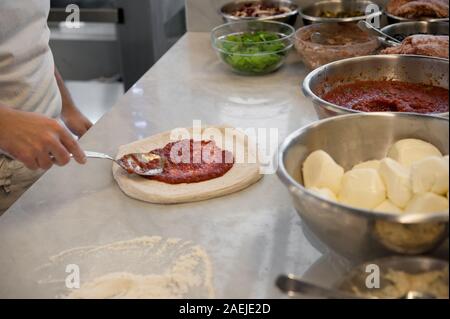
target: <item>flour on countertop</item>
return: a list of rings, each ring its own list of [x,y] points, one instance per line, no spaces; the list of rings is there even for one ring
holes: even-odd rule
[[[174,238],[164,239],[155,235],[154,237],[142,237],[126,241],[122,241],[100,246],[82,247],[68,250],[50,258],[50,263],[39,269],[45,279],[39,281],[40,284],[46,285],[55,290],[57,295],[63,298],[86,298],[90,299],[119,298],[140,298],[144,299],[157,298],[214,298],[214,291],[212,281],[212,268],[210,260],[204,249],[190,242]],[[65,276],[64,269],[67,264],[78,264],[80,268],[81,285],[80,289],[65,289]]]

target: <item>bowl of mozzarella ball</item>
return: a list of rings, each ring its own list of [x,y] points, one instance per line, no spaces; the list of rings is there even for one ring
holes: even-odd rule
[[[375,113],[335,117],[315,123],[292,134],[282,146],[280,151],[278,175],[290,191],[296,209],[306,225],[318,238],[332,249],[346,256],[359,258],[383,256],[394,252],[411,255],[429,252],[439,247],[448,236],[449,188],[448,120],[411,114]]]

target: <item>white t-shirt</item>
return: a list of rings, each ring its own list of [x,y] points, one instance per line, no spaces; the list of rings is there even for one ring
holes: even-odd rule
[[[0,0],[0,104],[19,110],[38,113],[55,118],[59,116],[61,109],[61,97],[54,74],[54,60],[49,45],[50,31],[47,25],[47,20],[50,8],[50,0]]]

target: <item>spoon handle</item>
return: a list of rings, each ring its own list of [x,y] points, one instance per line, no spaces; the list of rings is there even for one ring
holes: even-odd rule
[[[280,290],[289,295],[304,295],[309,296],[326,298],[333,299],[362,299],[357,296],[352,294],[335,290],[322,287],[302,280],[295,277],[291,275],[288,276],[284,275],[280,275],[276,281],[276,285]]]
[[[363,31],[368,32],[374,35],[382,38],[383,42],[391,46],[393,46],[401,44],[401,42],[395,38],[390,36],[389,35],[384,33],[367,22],[363,20],[362,20],[358,22],[357,26]]]
[[[86,157],[91,158],[106,159],[110,160],[115,161],[115,159],[108,155],[103,153],[89,151],[85,151],[85,153]]]
[[[102,153],[95,152],[89,151],[84,151],[86,157],[89,158],[106,159],[110,160],[115,162],[116,160],[110,156],[106,154]],[[50,158],[53,160],[55,160],[55,157],[52,155],[50,155]],[[74,157],[73,154],[70,154],[71,159],[72,158]]]

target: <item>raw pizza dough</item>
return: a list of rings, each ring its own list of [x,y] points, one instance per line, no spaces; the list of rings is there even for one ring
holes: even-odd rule
[[[119,186],[124,193],[130,197],[147,202],[159,204],[167,204],[184,203],[205,200],[226,195],[242,190],[255,183],[263,176],[260,173],[260,166],[258,161],[257,150],[252,143],[248,143],[248,138],[243,132],[233,128],[221,127],[203,127],[202,130],[213,128],[219,129],[223,137],[225,133],[225,129],[231,129],[235,135],[235,142],[233,143],[235,147],[242,146],[245,150],[245,154],[252,154],[256,161],[255,163],[248,163],[247,159],[242,163],[235,163],[231,169],[224,176],[214,179],[198,183],[182,184],[174,185],[147,179],[134,175],[130,175],[116,164],[113,164],[113,175]],[[141,152],[148,152],[154,149],[161,148],[171,142],[175,142],[170,138],[172,132],[165,132],[130,144],[121,146],[118,152],[117,159],[127,154]],[[230,149],[212,137],[220,148],[227,150],[235,154],[235,149]],[[188,131],[192,135],[193,128],[189,129],[182,129]]]

